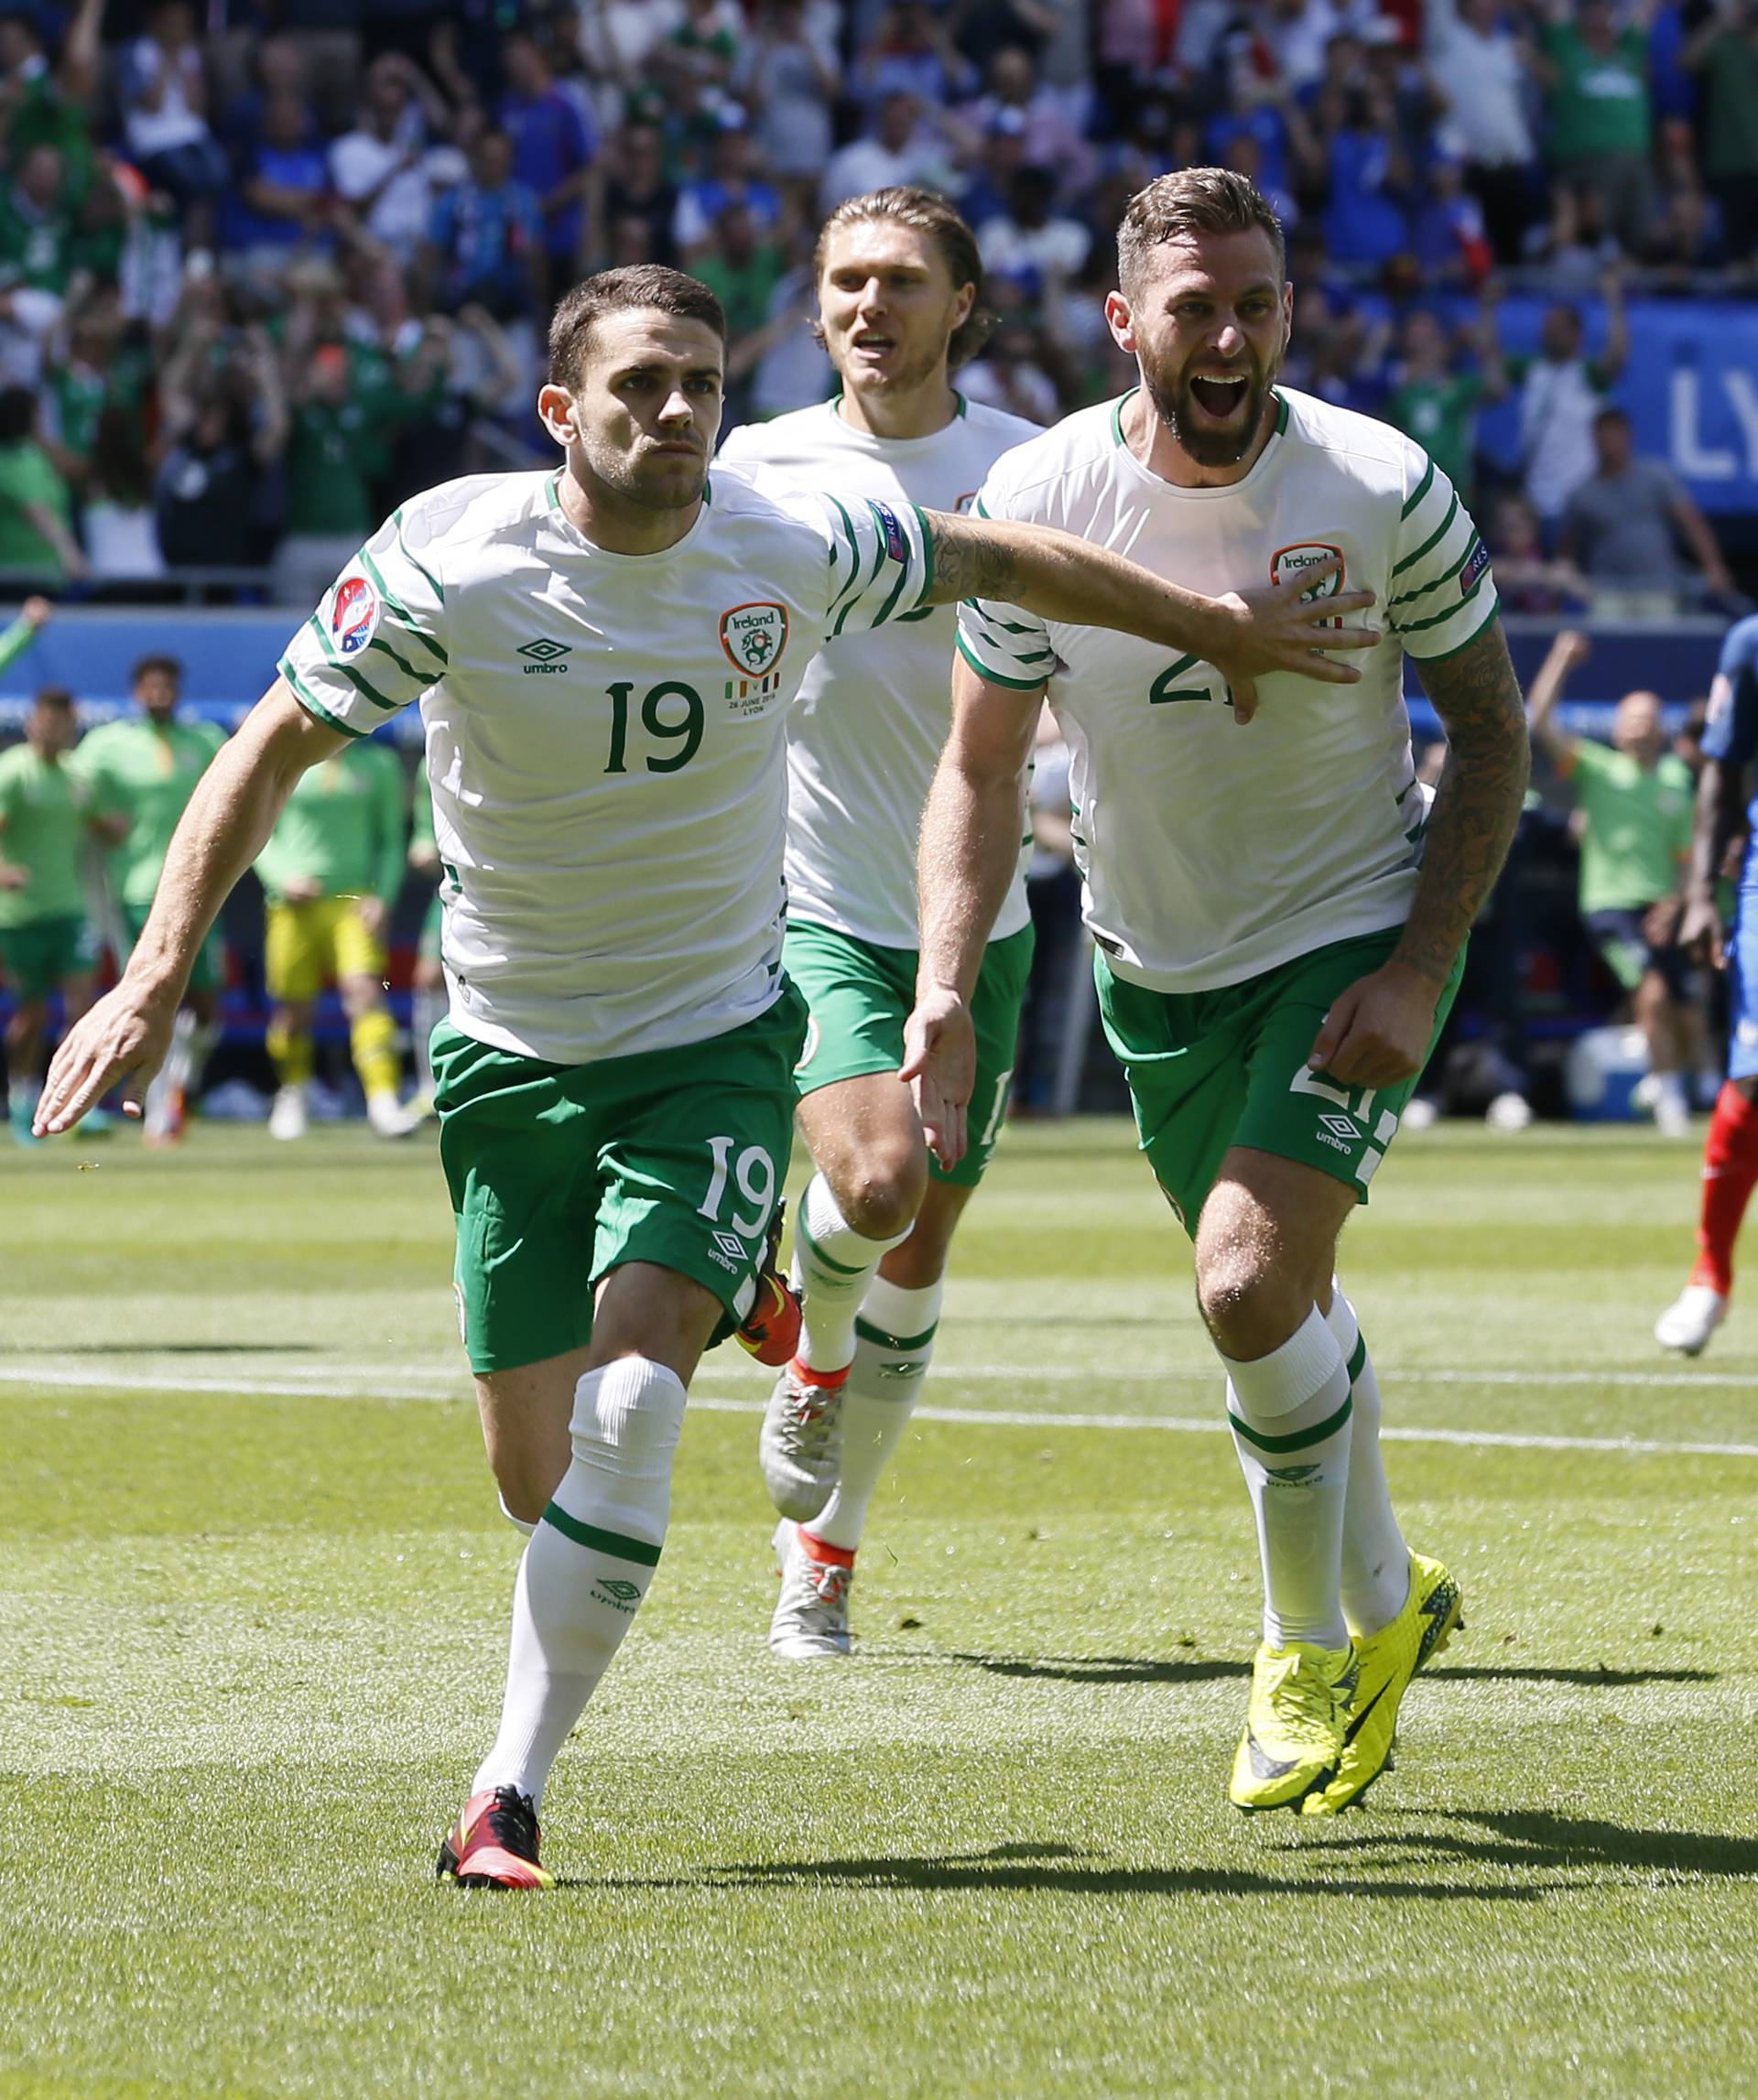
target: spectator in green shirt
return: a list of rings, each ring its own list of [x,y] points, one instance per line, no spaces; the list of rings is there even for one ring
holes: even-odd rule
[[[1650,692],[1629,692],[1619,701],[1614,716],[1611,748],[1560,730],[1552,714],[1569,673],[1588,659],[1592,645],[1584,634],[1568,630],[1558,634],[1527,694],[1531,731],[1573,794],[1580,823],[1579,911],[1594,945],[1632,1001],[1634,1017],[1648,1046],[1656,1126],[1671,1136],[1689,1131],[1689,1106],[1683,1076],[1692,1022],[1682,956],[1677,945],[1681,879],[1688,860],[1693,828],[1694,785],[1688,767],[1669,751],[1658,698]]]
[[[1420,445],[1438,468],[1447,474],[1464,503],[1471,500],[1475,471],[1476,413],[1481,401],[1499,399],[1506,391],[1506,378],[1496,349],[1493,327],[1486,323],[1475,335],[1462,334],[1456,347],[1438,318],[1424,309],[1409,314],[1403,331],[1401,373],[1387,406],[1385,418]],[[1468,342],[1479,352],[1476,369],[1464,365],[1460,353]]]
[[[1596,196],[1602,222],[1628,255],[1638,255],[1645,245],[1653,211],[1651,173],[1652,129],[1645,28],[1620,21],[1611,0],[1553,0],[1553,18],[1544,33],[1538,64],[1548,91],[1550,162],[1560,181]]]
[[[37,438],[37,402],[29,389],[15,386],[0,391],[0,575],[38,577],[55,581],[82,578],[87,572],[85,557],[71,529],[71,501],[67,483]]]
[[[1697,74],[1700,88],[1703,171],[1721,212],[1723,239],[1729,260],[1736,264],[1749,260],[1758,244],[1758,6],[1753,0],[1733,0],[1733,5],[1710,12],[1688,40],[1682,54],[1684,65]]]
[[[71,1025],[90,1003],[95,947],[85,908],[80,858],[92,817],[91,791],[64,760],[78,738],[78,720],[72,694],[52,686],[39,691],[27,721],[26,741],[0,755],[0,962],[16,1003],[5,1034],[9,1120],[16,1142],[31,1144],[30,1121],[42,1080],[42,1056],[52,997],[61,996],[64,1025]]]

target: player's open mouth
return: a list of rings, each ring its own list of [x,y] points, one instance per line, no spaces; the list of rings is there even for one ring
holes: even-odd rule
[[[1250,389],[1248,374],[1241,373],[1233,376],[1193,375],[1189,382],[1189,394],[1196,406],[1207,416],[1218,420],[1228,420],[1248,399]]]
[[[852,346],[855,351],[863,352],[872,357],[884,356],[895,347],[895,338],[871,331],[861,331],[852,338]]]

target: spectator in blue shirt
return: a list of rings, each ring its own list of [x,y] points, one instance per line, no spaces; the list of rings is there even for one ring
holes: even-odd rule
[[[782,208],[778,190],[760,175],[744,110],[729,103],[721,109],[709,174],[683,186],[673,222],[672,237],[687,269],[711,246],[716,222],[734,203],[745,206],[759,239],[774,234],[781,221]]]
[[[548,291],[542,215],[531,189],[512,177],[512,146],[504,133],[485,130],[471,148],[471,179],[441,197],[432,211],[425,274],[434,288],[434,303],[449,313],[477,303],[501,322],[528,318],[543,309]]]
[[[1331,135],[1328,153],[1329,197],[1324,226],[1333,262],[1377,269],[1408,249],[1410,236],[1404,199],[1409,174],[1384,113],[1374,109],[1363,96],[1351,97],[1344,122]]]
[[[512,146],[512,175],[536,196],[543,217],[543,242],[552,284],[566,284],[577,273],[582,242],[585,197],[597,145],[580,104],[557,83],[548,52],[534,34],[521,30],[507,37],[502,50],[508,86],[499,106],[499,122]]]
[[[250,262],[271,263],[305,243],[329,249],[332,203],[325,147],[314,135],[309,110],[299,93],[275,89],[263,101],[260,136],[239,150],[235,166],[235,186],[227,198],[222,228],[222,244]]]

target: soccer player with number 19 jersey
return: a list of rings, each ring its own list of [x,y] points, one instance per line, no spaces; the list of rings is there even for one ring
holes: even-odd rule
[[[49,1072],[37,1127],[62,1129],[108,1084],[157,1064],[199,939],[305,772],[413,701],[420,703],[444,882],[450,1015],[434,1045],[442,1150],[457,1224],[456,1288],[490,1456],[508,1514],[531,1532],[517,1577],[502,1724],[440,1856],[441,1873],[461,1884],[543,1889],[536,1813],[548,1771],[627,1631],[661,1554],[687,1384],[704,1348],[750,1307],[787,1160],[804,1009],[782,970],[785,712],[822,643],[977,590],[1061,618],[1077,610],[1182,647],[1218,645],[1242,676],[1351,641],[1319,632],[1288,594],[1219,606],[1068,536],[816,494],[782,501],[706,471],[722,406],[725,319],[708,288],[670,271],[643,266],[589,278],[558,307],[538,414],[566,457],[561,471],[472,478],[438,487],[396,514],[347,568],[283,657],[280,677],[204,777],[173,843],[151,915],[122,982],[68,1038]]]
[[[1234,735],[1215,675],[1199,657],[976,601],[962,611],[953,732],[930,796],[922,835],[923,976],[909,1060],[933,1134],[956,1153],[969,1056],[964,1005],[982,929],[1005,887],[1004,818],[1045,692],[1072,752],[1073,824],[1107,1034],[1126,1072],[1149,1164],[1195,1243],[1199,1303],[1228,1375],[1227,1409],[1254,1510],[1266,1592],[1264,1635],[1230,1791],[1241,1808],[1345,1808],[1384,1767],[1404,1686],[1456,1621],[1459,1592],[1439,1564],[1408,1553],[1391,1509],[1377,1448],[1378,1390],[1355,1317],[1331,1274],[1339,1232],[1383,1159],[1456,987],[1467,930],[1506,851],[1526,777],[1525,731],[1482,543],[1444,475],[1397,431],[1274,385],[1293,309],[1277,221],[1251,184],[1226,170],[1193,169],[1160,179],[1133,200],[1120,234],[1120,287],[1107,306],[1113,335],[1137,360],[1143,384],[1117,404],[1084,411],[1001,460],[979,499],[979,514],[1058,525],[1213,590],[1255,576],[1318,578],[1373,590],[1391,629],[1345,688],[1278,677],[1247,733]],[[1405,655],[1415,658],[1450,736],[1451,752],[1431,818],[1415,778],[1402,692]]]

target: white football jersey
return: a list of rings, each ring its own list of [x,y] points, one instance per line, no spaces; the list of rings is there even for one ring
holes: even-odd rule
[[[921,608],[882,635],[855,639],[813,659],[788,724],[789,801],[786,867],[790,916],[829,926],[880,947],[912,950],[918,946],[915,851],[921,813],[949,728],[957,612],[951,605]],[[852,491],[895,507],[910,504],[944,512],[968,511],[998,457],[1041,432],[1026,420],[961,398],[959,416],[939,431],[915,440],[879,438],[851,427],[832,401],[731,432],[718,457],[765,488]],[[1029,922],[1023,879],[1022,870],[995,923],[995,938],[1014,933]]]
[[[923,520],[914,507],[819,495],[760,493],[737,475],[716,475],[692,529],[665,553],[628,557],[597,547],[570,523],[559,503],[559,471],[469,477],[429,491],[393,515],[346,568],[289,646],[279,667],[303,706],[329,724],[364,735],[414,700],[422,708],[445,907],[444,956],[454,1025],[489,1045],[551,1062],[576,1064],[690,1043],[725,1033],[763,1012],[781,991],[787,712],[809,663],[829,636],[872,627],[917,609],[932,573]]]
[[[1343,589],[1372,588],[1383,641],[1347,658],[1365,674],[1357,685],[1332,685],[1289,673],[1259,680],[1260,711],[1249,727],[1234,724],[1219,674],[1196,659],[1107,630],[1046,622],[1013,606],[971,601],[960,609],[959,649],[985,679],[1027,690],[1043,685],[1071,750],[1074,828],[1089,924],[1120,978],[1180,994],[1237,983],[1319,946],[1403,924],[1414,899],[1425,806],[1415,784],[1403,690],[1404,655],[1433,661],[1463,648],[1494,618],[1497,601],[1486,550],[1451,486],[1416,444],[1388,425],[1280,389],[1276,430],[1248,476],[1230,488],[1177,488],[1141,465],[1123,441],[1121,400],[1079,412],[1000,462],[980,494],[980,514],[1065,528],[1196,590],[1216,595],[1286,579],[1337,552],[1344,558]]]

